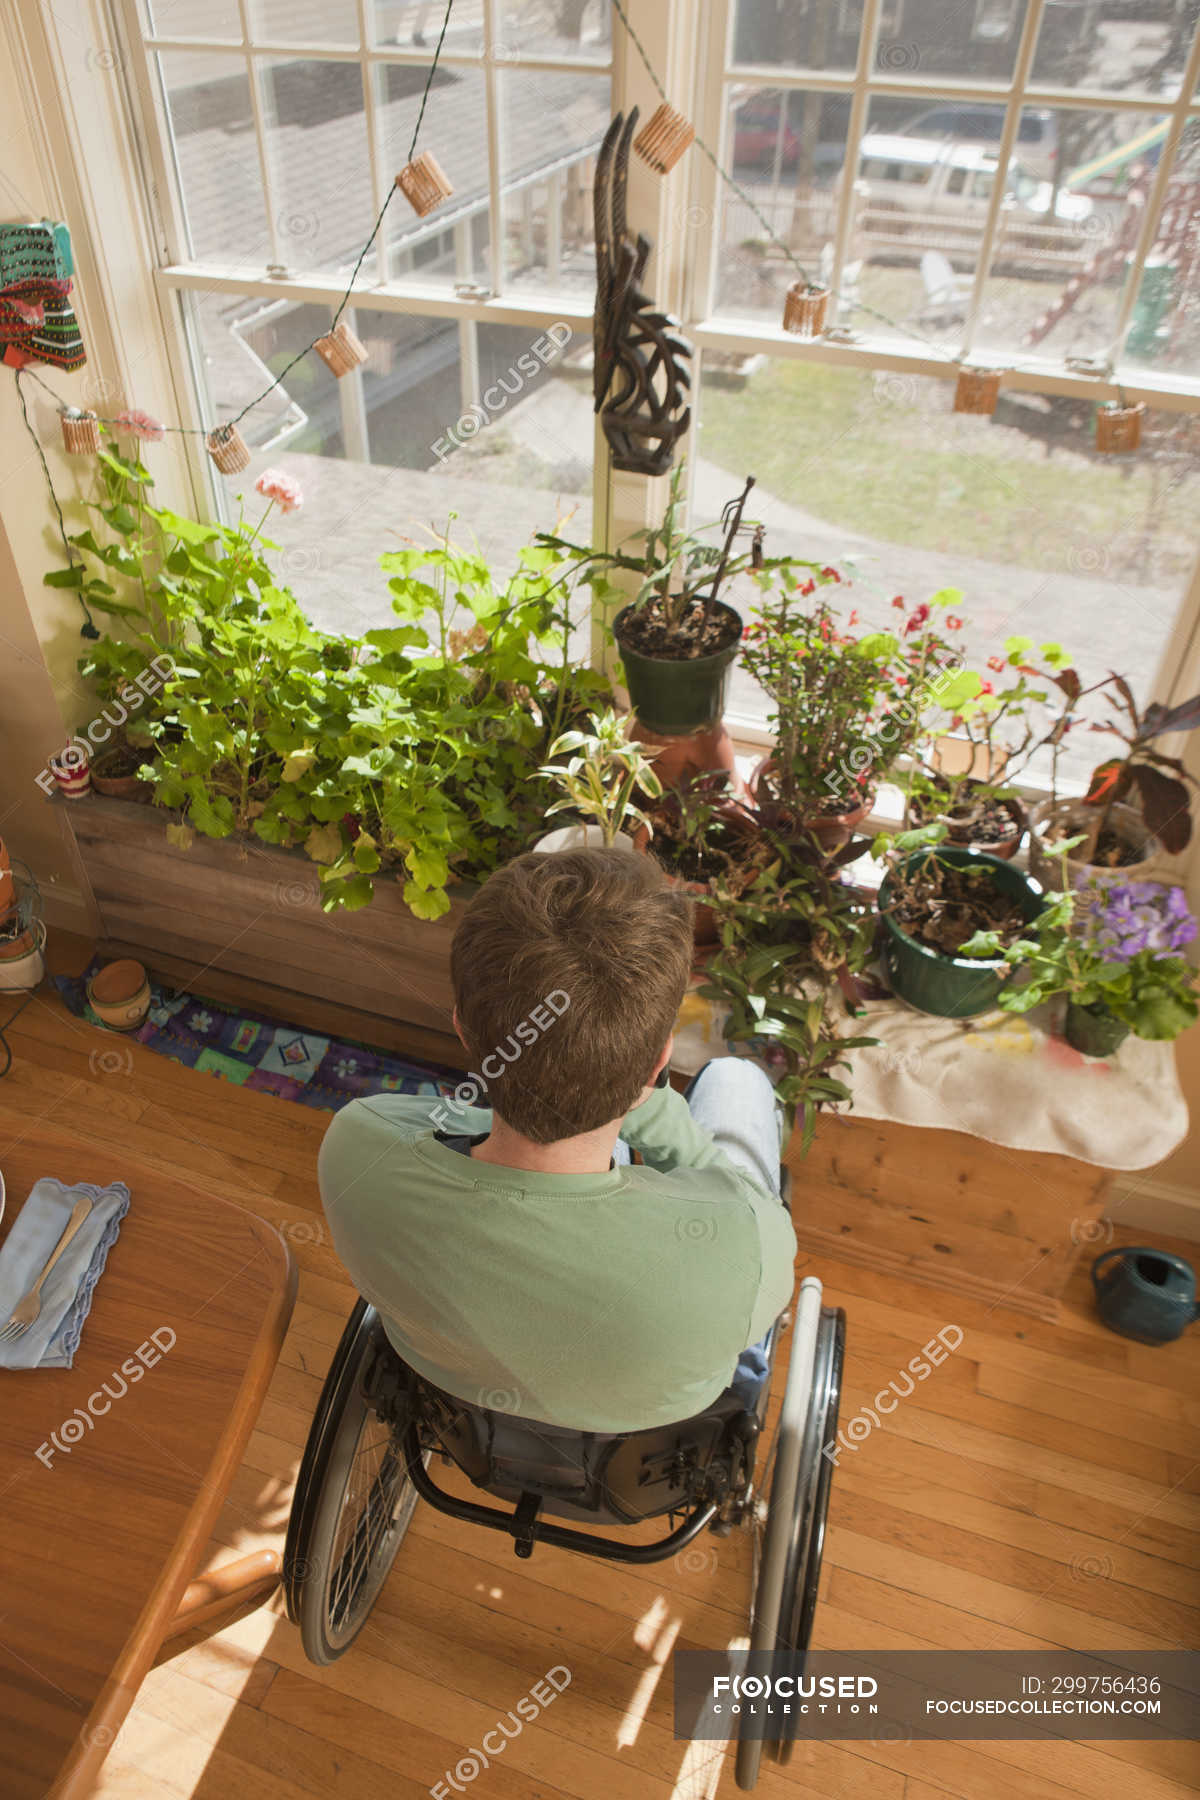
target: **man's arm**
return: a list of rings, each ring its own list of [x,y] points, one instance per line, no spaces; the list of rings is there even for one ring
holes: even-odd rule
[[[714,1141],[710,1132],[696,1122],[684,1098],[668,1085],[655,1088],[648,1099],[630,1110],[621,1125],[620,1136],[630,1147],[638,1150],[647,1166],[661,1172],[682,1168],[719,1169],[759,1190],[746,1171],[730,1160]]]

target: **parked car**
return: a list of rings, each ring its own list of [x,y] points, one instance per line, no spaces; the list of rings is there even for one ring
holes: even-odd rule
[[[898,129],[898,135],[953,141],[959,143],[1000,144],[1006,109],[1002,105],[947,103],[922,112]],[[1021,163],[1032,173],[1046,180],[1054,175],[1058,152],[1057,122],[1051,110],[1024,108],[1019,119],[1017,137]]]
[[[996,154],[973,144],[954,144],[904,135],[869,134],[863,138],[859,178],[866,185],[867,213],[906,211],[927,216],[982,223],[993,189],[998,166]],[[1006,178],[1005,206],[1016,217],[1038,222],[1079,226],[1093,211],[1091,200],[1064,189],[1055,194],[1053,186],[1014,158]]]

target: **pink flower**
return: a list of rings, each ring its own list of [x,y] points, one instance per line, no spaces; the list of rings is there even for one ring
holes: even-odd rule
[[[281,512],[286,515],[300,508],[303,503],[303,495],[299,484],[292,476],[281,470],[272,468],[264,471],[255,482],[255,490],[265,498],[279,506]]]
[[[994,684],[989,681],[982,681],[980,688],[980,695],[994,695]]]
[[[948,615],[945,622],[948,630],[957,631],[963,628],[963,619],[957,615]]]
[[[116,428],[141,440],[149,442],[161,442],[165,436],[165,428],[160,422],[146,412],[139,409],[127,409],[114,420]]]
[[[987,666],[993,671],[997,673],[1004,673],[1006,666],[1005,661],[1001,657],[993,655],[987,659]]]
[[[859,614],[857,609],[851,611],[847,623],[849,628],[855,627],[859,622]]]

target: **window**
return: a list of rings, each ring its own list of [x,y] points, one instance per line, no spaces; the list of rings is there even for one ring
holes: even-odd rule
[[[625,0],[645,42],[676,45],[672,93],[738,184],[725,185],[704,156],[690,155],[663,194],[652,268],[681,300],[681,324],[698,349],[691,458],[696,513],[708,518],[750,470],[771,543],[857,565],[868,604],[956,585],[979,632],[1031,629],[1126,672],[1146,699],[1190,588],[1200,527],[1200,270],[1191,241],[1200,185],[1200,63],[1194,21],[1171,9],[1140,21],[1127,57],[1096,6],[989,0],[957,11],[932,0],[880,6],[871,43],[856,0],[793,7],[774,0]],[[611,112],[615,57],[621,95],[650,95],[637,55],[604,0],[473,0],[456,11],[421,135],[456,180],[454,200],[425,221],[393,203],[349,318],[371,353],[366,368],[337,384],[306,357],[245,421],[257,458],[285,447],[304,461],[316,495],[289,575],[316,618],[354,628],[378,621],[387,596],[376,569],[381,510],[399,537],[454,508],[497,560],[569,506],[576,536],[591,522],[591,160]],[[143,93],[160,191],[172,197],[161,282],[187,325],[203,420],[246,404],[329,317],[409,140],[442,8],[415,0],[342,0],[322,6],[320,42],[305,37],[312,10],[288,0],[119,0],[144,44]],[[781,333],[783,297],[799,268],[833,285],[832,336],[810,344]],[[1147,407],[1141,453],[1108,459],[1094,451],[1093,416],[1117,381]],[[962,357],[1008,371],[992,421],[952,414],[953,373]],[[606,512],[643,501],[629,478],[600,487]],[[535,339],[553,351],[519,387],[512,374]],[[761,724],[761,701],[743,686],[734,701],[749,729]]]
[[[397,192],[362,269],[371,289],[342,315],[369,351],[365,366],[336,381],[314,355],[287,366],[329,323],[412,140],[445,7],[438,0],[320,0],[123,0],[129,32],[140,42],[143,110],[154,127],[170,259],[161,277],[180,313],[196,372],[197,424],[231,417],[278,380],[240,424],[255,461],[245,476],[216,486],[238,489],[284,448],[312,502],[289,523],[287,577],[318,624],[353,631],[388,622],[389,597],[378,554],[455,510],[494,560],[510,567],[523,540],[574,507],[574,530],[589,530],[591,511],[590,319],[594,281],[590,191],[595,152],[611,115],[611,27],[608,0],[498,0],[455,8],[427,103],[417,148],[432,150],[455,186],[452,198],[423,220]]]
[[[1120,665],[1140,698],[1149,697],[1195,575],[1200,526],[1200,267],[1187,248],[1200,190],[1200,128],[1194,22],[1138,20],[1154,39],[1163,80],[1149,101],[1151,53],[1139,48],[1140,77],[1124,91],[1112,79],[1111,42],[1094,7],[1044,7],[1032,46],[1024,0],[955,13],[926,0],[905,6],[906,59],[860,43],[855,58],[815,55],[813,35],[785,29],[785,13],[750,0],[731,0],[730,55],[699,120],[702,136],[732,129],[730,98],[771,74],[776,112],[809,150],[739,170],[740,196],[697,167],[692,197],[717,218],[716,254],[694,286],[694,315],[683,323],[704,353],[697,395],[694,483],[707,508],[752,471],[769,547],[855,567],[859,615],[882,624],[897,593],[914,602],[945,586],[962,587],[973,644],[996,646],[1008,633],[1064,642],[1097,677]],[[834,282],[834,323],[847,340],[806,345],[781,333],[783,297],[799,266]],[[1094,407],[1114,394],[1110,368],[1147,403],[1142,450],[1134,457],[1104,457],[1094,449]],[[951,373],[962,357],[1009,371],[991,421],[953,414]],[[735,678],[733,704],[746,728],[763,719],[762,697]],[[1081,733],[1063,761],[1067,774],[1084,775],[1096,743]],[[1025,95],[1012,86],[1018,47],[1036,74]],[[752,207],[768,218],[787,249],[764,239]],[[930,145],[928,159],[900,151],[905,140]],[[994,177],[1002,154],[1009,170],[999,195]],[[958,90],[979,81],[979,102]],[[957,91],[938,96],[939,76]]]

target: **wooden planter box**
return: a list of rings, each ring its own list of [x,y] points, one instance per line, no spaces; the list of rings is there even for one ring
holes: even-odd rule
[[[196,838],[189,850],[176,849],[165,836],[172,815],[151,806],[94,795],[65,809],[100,917],[100,954],[134,956],[165,981],[217,999],[238,1003],[312,1030],[354,1038],[388,1049],[458,1062],[463,1054],[453,1034],[449,952],[454,931],[473,886],[459,888],[446,915],[436,922],[418,921],[403,902],[400,881],[378,877],[372,902],[358,911],[322,912],[317,867],[302,853],[251,841]]]

